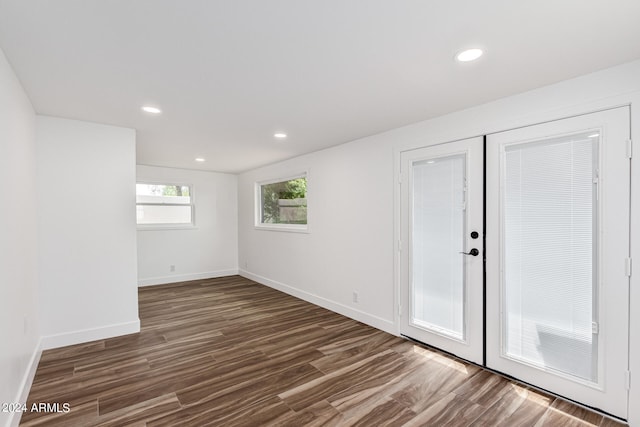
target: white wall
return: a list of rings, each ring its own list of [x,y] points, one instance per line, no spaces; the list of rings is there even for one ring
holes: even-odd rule
[[[262,282],[388,331],[393,331],[393,214],[392,149],[379,141],[368,144],[347,144],[240,175],[239,183],[239,259],[242,272],[255,280]],[[290,176],[303,170],[308,170],[308,211],[309,233],[301,233],[261,230],[254,229],[254,182],[262,180]],[[359,292],[359,303],[352,303],[353,291]]]
[[[40,276],[40,300],[43,342],[45,349],[139,331],[137,295],[135,200],[135,130],[64,119],[38,116],[36,121]]]
[[[138,229],[138,284],[143,285],[150,285],[238,274],[237,250],[237,176],[229,174],[137,165],[137,181],[153,183],[187,184],[192,186],[195,209],[195,227],[186,229],[182,228],[170,229]],[[175,272],[170,269],[171,265],[175,266]]]
[[[0,207],[0,403],[25,401],[39,358],[39,337],[37,309],[37,284],[38,278],[37,255],[36,179],[35,127],[35,114],[30,102],[1,50],[0,51],[0,180],[3,184],[2,200]],[[19,416],[11,419],[11,414],[0,412],[0,426],[16,424]]]
[[[239,258],[241,274],[393,333],[399,332],[395,312],[397,290],[395,249],[397,239],[395,217],[398,153],[402,150],[485,134],[625,104],[633,104],[633,129],[640,129],[640,60],[631,63],[402,128],[244,173],[239,178]],[[301,234],[258,230],[254,229],[254,182],[290,174],[305,169],[310,171],[308,200],[311,233]],[[632,277],[631,314],[631,365],[632,377],[631,402],[640,402],[640,273]],[[632,188],[633,194],[632,255],[640,261],[640,182],[639,168],[634,168]],[[640,405],[631,405],[630,421],[640,426]],[[353,290],[359,292],[360,302],[352,302]]]

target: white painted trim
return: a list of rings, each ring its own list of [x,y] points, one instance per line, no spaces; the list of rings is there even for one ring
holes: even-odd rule
[[[140,319],[134,321],[87,329],[52,335],[42,337],[42,348],[43,350],[61,347],[114,337],[140,332]]]
[[[630,340],[629,345],[629,369],[631,376],[629,398],[628,422],[630,426],[640,426],[640,406],[636,403],[640,401],[640,279],[639,269],[637,267],[630,278],[629,325]],[[631,160],[632,165],[631,170],[631,215],[630,254],[631,258],[636,260],[636,266],[640,260],[640,203],[640,169],[638,164],[640,156],[636,155]],[[639,112],[640,102],[640,92],[636,92],[627,98],[631,100],[631,139],[637,139],[640,132],[640,116]]]
[[[264,185],[282,182],[288,181],[300,178],[306,178],[308,175],[308,170],[304,169],[296,173],[286,174],[281,175],[283,176],[273,176],[272,178],[256,181],[256,185]]]
[[[176,230],[195,230],[199,228],[193,222],[188,224],[187,223],[183,224],[137,224],[137,231],[153,231]],[[164,205],[167,206],[189,206],[187,205]],[[194,212],[193,210],[192,215],[193,217]]]
[[[227,276],[238,275],[238,269],[230,269],[228,270],[221,270],[209,272],[184,274],[147,278],[138,280],[138,286],[140,287],[158,285],[179,282],[195,280],[215,278]]]
[[[255,225],[256,230],[270,231],[285,232],[289,232],[310,234],[310,230],[309,230],[307,225],[289,224],[272,224],[266,225],[263,223]]]
[[[401,241],[402,237],[401,222],[402,211],[401,206],[402,184],[401,180],[403,171],[402,172],[401,151],[398,149],[393,149],[393,204],[393,279],[393,306],[395,334],[401,336],[401,330],[400,323],[402,319],[401,310],[407,310],[407,307],[401,307],[401,272],[402,252]]]
[[[281,283],[253,273],[240,269],[239,274],[243,277],[247,278],[264,285],[301,299],[316,305],[358,321],[396,336],[398,335],[395,322],[375,316],[359,310],[356,310],[352,308],[336,302],[299,289],[293,286]]]
[[[33,382],[42,353],[42,338],[40,338],[35,347],[24,375],[19,387],[16,399],[12,402],[19,403],[26,403],[27,401],[31,386]],[[6,425],[10,427],[17,427],[20,423],[22,412],[13,412],[8,415],[10,416]]]

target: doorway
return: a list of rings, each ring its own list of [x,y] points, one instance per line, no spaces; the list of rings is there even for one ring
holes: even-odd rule
[[[628,373],[629,229],[630,195],[629,110],[622,107],[473,138],[401,152],[400,217],[401,248],[400,261],[400,330],[401,334],[549,391],[622,418],[627,416]]]

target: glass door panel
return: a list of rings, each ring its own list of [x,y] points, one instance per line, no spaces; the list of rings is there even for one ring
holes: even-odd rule
[[[464,259],[459,253],[464,250],[465,170],[465,155],[458,155],[420,161],[412,163],[413,199],[412,249],[413,258],[412,285],[413,303],[411,307],[411,320],[413,324],[460,340],[464,339],[463,316],[464,294]]]
[[[594,280],[595,238],[597,213],[594,209],[597,180],[597,139],[591,131],[533,142],[509,145],[504,150],[503,230],[504,234],[504,352],[509,357],[591,381],[597,381],[597,335],[592,328],[597,322],[593,308],[597,298]]]

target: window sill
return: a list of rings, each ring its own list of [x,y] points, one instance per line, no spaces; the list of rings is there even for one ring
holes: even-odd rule
[[[310,232],[308,225],[279,224],[258,224],[253,227],[257,230],[268,231],[290,232],[294,233],[298,233],[309,234]]]
[[[193,230],[198,228],[193,224],[168,224],[164,225],[160,224],[150,224],[148,225],[137,225],[137,231],[151,231],[174,230]]]

